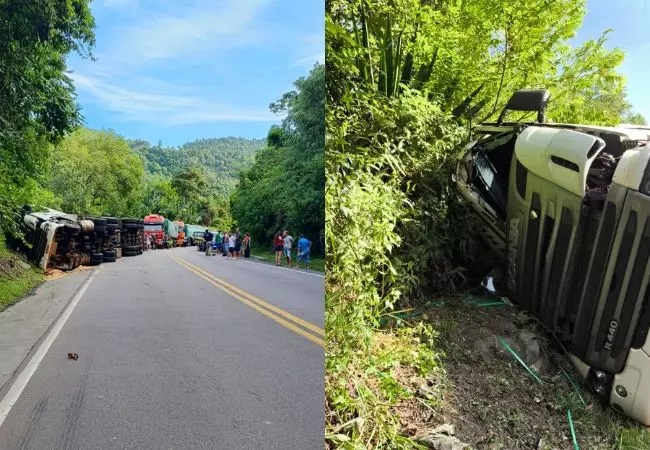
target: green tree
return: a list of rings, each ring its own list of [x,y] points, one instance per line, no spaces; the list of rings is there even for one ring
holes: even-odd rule
[[[142,217],[149,214],[160,214],[166,217],[176,217],[180,215],[180,209],[181,199],[173,185],[170,179],[159,175],[147,176],[142,195],[142,208],[139,212],[138,216]]]
[[[268,243],[276,232],[285,229],[308,236],[313,242],[318,243],[324,228],[324,155],[325,73],[323,65],[316,65],[307,77],[300,78],[294,84],[295,90],[285,93],[278,101],[271,104],[270,108],[273,112],[286,114],[281,127],[273,126],[267,135],[267,147],[257,152],[253,166],[241,174],[238,186],[231,198],[231,206],[233,217],[242,231],[250,232],[254,240],[259,243]],[[314,245],[313,250],[317,253],[319,246]]]
[[[5,188],[0,193],[0,228],[14,235],[18,232],[13,214],[20,196],[14,195],[34,180],[42,189],[45,182],[41,174],[46,171],[49,143],[55,142],[78,125],[81,119],[74,97],[73,85],[67,74],[66,59],[68,54],[74,51],[83,56],[90,56],[94,41],[94,20],[91,14],[88,0],[70,0],[66,2],[47,0],[36,2],[9,0],[0,3],[0,162],[0,181]]]
[[[141,210],[141,192],[140,187],[144,179],[144,169],[141,159],[132,152],[126,140],[112,132],[78,129],[59,144],[52,153],[52,161],[50,187],[55,194],[61,197],[64,210],[82,214],[127,216]]]
[[[641,126],[647,125],[647,121],[646,119],[642,114],[638,113],[634,113],[630,112],[623,118],[622,122],[629,124],[639,125],[643,125]]]

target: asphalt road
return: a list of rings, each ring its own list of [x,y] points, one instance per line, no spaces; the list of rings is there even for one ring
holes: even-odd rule
[[[322,330],[324,317],[324,277],[245,261],[229,261],[220,256],[208,257],[191,248],[154,251],[102,265],[0,429],[0,449],[318,449],[324,446],[324,355]],[[69,351],[80,354],[76,362],[65,357]]]

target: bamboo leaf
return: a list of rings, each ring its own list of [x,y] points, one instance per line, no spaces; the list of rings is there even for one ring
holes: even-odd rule
[[[370,83],[374,85],[374,75],[372,67],[371,51],[369,41],[368,21],[365,8],[365,4],[364,0],[362,0],[360,8],[360,16],[362,31],[362,39],[363,47],[365,51],[365,55],[368,59],[367,63],[369,79]]]
[[[419,69],[416,81],[414,85],[415,89],[421,89],[430,79],[433,72],[434,66],[435,66],[438,54],[438,49],[436,48],[433,55],[431,60],[428,65],[423,64]]]
[[[397,95],[399,92],[399,87],[400,79],[399,75],[401,70],[402,58],[403,54],[402,41],[402,34],[401,32],[397,39],[396,52],[396,59],[395,66],[393,74],[393,95]]]
[[[394,84],[393,78],[394,66],[394,54],[392,30],[392,18],[390,12],[388,12],[384,44],[383,50],[385,53],[385,59],[386,63],[385,70],[385,93],[388,97],[392,95],[392,88]]]
[[[483,88],[485,84],[482,84],[469,95],[452,111],[452,115],[456,117],[460,117],[466,114],[475,98],[480,92]]]

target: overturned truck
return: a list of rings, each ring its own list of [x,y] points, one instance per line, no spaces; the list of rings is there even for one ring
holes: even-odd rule
[[[460,152],[454,178],[460,193],[481,219],[480,233],[498,264],[497,286],[517,304],[538,318],[567,347],[574,364],[593,390],[614,408],[650,426],[650,288],[650,165],[649,130],[639,127],[606,127],[572,124],[552,124],[545,121],[545,109],[550,96],[547,90],[524,90],[515,92],[496,123],[484,123],[474,130],[476,138]],[[538,118],[530,122],[505,122],[507,111],[534,112]]]
[[[82,265],[91,266],[114,261],[123,256],[135,256],[142,253],[144,236],[142,221],[138,219],[107,217],[83,217],[51,209],[36,211],[27,204],[21,212],[22,225],[27,245],[22,249],[31,260],[35,262],[45,271],[52,269],[72,270]]]

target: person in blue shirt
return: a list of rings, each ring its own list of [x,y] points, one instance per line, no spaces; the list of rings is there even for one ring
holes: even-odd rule
[[[297,243],[297,265],[296,267],[300,268],[300,263],[304,262],[309,269],[310,265],[310,251],[311,243],[303,234],[299,234],[299,239]]]

